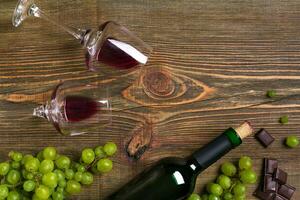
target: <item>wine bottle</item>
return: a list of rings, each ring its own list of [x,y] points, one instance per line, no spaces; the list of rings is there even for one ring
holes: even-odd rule
[[[171,157],[162,159],[154,165],[140,174],[116,192],[107,197],[106,200],[181,200],[185,199],[193,192],[197,176],[203,171],[232,149],[238,146],[242,143],[242,139],[251,134],[253,130],[249,122],[245,122],[236,128],[229,128],[222,134],[206,145],[195,152],[190,156],[184,159]]]

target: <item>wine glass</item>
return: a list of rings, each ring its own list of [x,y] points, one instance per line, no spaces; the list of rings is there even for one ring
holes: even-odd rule
[[[79,135],[91,132],[97,132],[98,128],[111,124],[111,106],[107,88],[97,83],[87,84],[82,84],[71,82],[61,82],[54,88],[50,99],[43,105],[34,108],[33,113],[34,116],[45,118],[52,123],[58,132],[64,135]]]
[[[85,62],[88,69],[92,71],[100,71],[106,74],[122,74],[130,72],[146,64],[150,55],[152,48],[132,33],[126,28],[112,21],[108,21],[99,26],[97,29],[79,29],[64,25],[55,21],[45,14],[34,2],[34,0],[19,0],[15,9],[12,20],[13,26],[18,27],[27,17],[31,16],[43,19],[59,27],[73,36],[82,44],[85,50]]]

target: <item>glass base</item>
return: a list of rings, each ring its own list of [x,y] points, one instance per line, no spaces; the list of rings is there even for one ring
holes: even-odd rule
[[[34,3],[34,1],[32,0],[19,0],[15,9],[12,20],[12,24],[16,27],[17,27],[29,16],[28,12],[30,8]]]

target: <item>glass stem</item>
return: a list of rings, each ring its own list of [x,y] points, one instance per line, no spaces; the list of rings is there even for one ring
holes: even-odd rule
[[[80,29],[75,28],[61,24],[56,21],[52,19],[47,15],[38,7],[34,4],[32,4],[28,12],[30,13],[27,13],[31,16],[37,17],[45,20],[59,27],[63,30],[67,32],[77,39],[81,41],[82,41],[86,32],[86,30]]]

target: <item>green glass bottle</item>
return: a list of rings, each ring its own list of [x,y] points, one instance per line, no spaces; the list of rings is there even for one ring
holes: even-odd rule
[[[252,133],[252,127],[247,121],[235,129],[231,128],[228,129],[222,134],[187,158],[176,158],[172,157],[163,159],[159,161],[154,165],[140,174],[116,192],[105,199],[107,200],[180,200],[185,199],[193,192],[197,176],[204,170],[232,149],[238,146],[242,143],[242,139]]]

